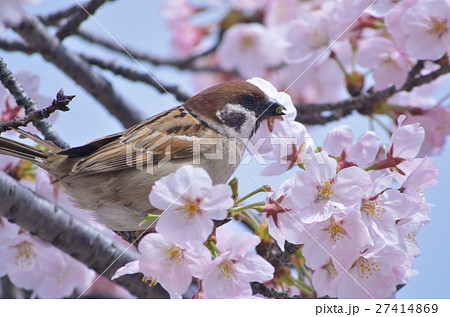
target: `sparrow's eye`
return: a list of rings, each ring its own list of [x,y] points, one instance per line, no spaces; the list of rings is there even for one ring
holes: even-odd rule
[[[255,101],[255,98],[253,96],[249,95],[245,95],[243,98],[242,102],[244,106],[249,106],[249,107],[254,105]]]

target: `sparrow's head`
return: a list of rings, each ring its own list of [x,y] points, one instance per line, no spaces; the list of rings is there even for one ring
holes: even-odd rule
[[[185,103],[184,107],[190,111],[207,124],[221,133],[233,137],[250,137],[256,130],[262,120],[268,117],[272,117],[284,115],[283,111],[285,108],[274,100],[269,98],[263,91],[254,85],[244,81],[231,81],[213,86],[192,97]]]

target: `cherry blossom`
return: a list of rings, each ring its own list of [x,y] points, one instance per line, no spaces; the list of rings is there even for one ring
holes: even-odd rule
[[[244,77],[259,76],[263,75],[265,68],[277,66],[281,63],[285,44],[282,38],[273,33],[263,25],[256,23],[249,24],[236,24],[226,31],[220,45],[217,50],[218,64],[225,70],[231,71],[236,70]]]
[[[329,296],[333,298],[338,298],[337,291],[337,287],[336,283],[333,283],[338,276],[336,269],[331,259],[329,262],[321,267],[317,268],[314,272],[312,276],[312,282],[317,293],[317,297]]]
[[[76,289],[81,292],[85,290],[93,280],[95,273],[84,265],[52,246],[45,243],[25,232],[17,234],[8,235],[3,232],[0,235],[0,276],[7,275],[14,285],[25,289],[32,290],[39,298],[60,298],[71,295]],[[9,226],[11,232],[11,226],[3,218],[0,232],[4,231]],[[12,227],[15,231],[18,226],[13,225]]]
[[[358,209],[361,213],[362,220],[367,227],[370,235],[372,245],[374,249],[383,249],[387,244],[394,245],[399,243],[399,235],[396,226],[396,221],[404,217],[409,216],[412,212],[409,198],[405,195],[396,190],[388,188],[392,185],[393,180],[393,176],[387,174],[379,175],[372,172],[372,182],[370,186],[364,193]]]
[[[429,59],[434,60],[440,58],[446,53],[450,53],[450,3],[445,0],[430,0],[426,1],[422,1],[406,10],[400,20],[402,29],[408,36],[406,43],[406,52],[418,59]]]
[[[321,268],[332,260],[334,266],[340,270],[349,268],[352,263],[359,257],[361,252],[369,246],[370,240],[367,229],[361,219],[360,213],[354,210],[335,213],[332,217],[322,222],[314,223],[308,226],[303,234],[304,239],[302,252],[306,259],[306,263],[310,268],[315,269]]]
[[[10,26],[10,25],[14,26],[19,23],[21,18],[25,12],[22,7],[22,4],[31,3],[37,3],[42,0],[2,0],[0,3],[0,33],[3,33],[6,25]]]
[[[140,260],[132,262],[121,268],[114,274],[113,279],[114,279],[126,274],[131,274],[140,272],[144,274],[143,281],[148,282],[151,286],[159,283],[168,291],[172,298],[181,298],[181,295],[186,292],[192,280],[193,276],[201,278],[210,261],[211,255],[208,249],[204,246],[190,247],[186,248],[168,241],[164,236],[158,233],[146,234],[139,244],[138,249],[141,254]]]
[[[421,212],[417,212],[412,215],[402,219],[397,222],[396,224],[398,232],[405,249],[411,256],[416,257],[420,255],[420,251],[417,240],[417,235],[420,229],[431,220],[427,215],[422,214]]]
[[[292,180],[288,179],[280,185],[280,187],[273,193],[269,194],[267,200],[268,204],[261,211],[265,212],[268,223],[269,234],[275,239],[280,249],[284,251],[284,247],[285,241],[295,244],[303,243],[301,234],[306,226],[301,220],[295,205],[292,201],[291,194],[292,196]]]
[[[212,261],[204,276],[202,284],[204,298],[250,298],[252,294],[250,283],[254,281],[260,282],[264,282],[273,278],[274,268],[265,260],[260,256],[250,251],[260,243],[260,238],[249,233],[245,233],[235,236],[227,241],[224,249],[220,250],[221,254]]]
[[[417,167],[411,173],[402,184],[401,191],[406,194],[413,203],[420,204],[425,202],[423,191],[427,189],[431,188],[437,185],[438,169],[437,165],[431,158],[425,157]]]
[[[213,228],[213,219],[220,220],[226,218],[229,209],[233,206],[234,202],[231,197],[232,193],[229,186],[223,184],[213,185],[210,177],[204,169],[191,166],[183,166],[175,172],[158,180],[153,186],[152,190],[149,196],[151,204],[155,207],[163,211],[157,223],[156,228],[158,232],[163,234],[166,238],[175,243],[179,243],[183,244],[189,242],[197,244],[201,244],[206,241]]]
[[[388,298],[393,297],[396,290],[396,286],[400,277],[396,275],[396,271],[400,272],[400,266],[408,264],[410,257],[399,249],[395,247],[386,247],[380,251],[374,252],[369,249],[362,254],[352,265],[347,271],[341,271],[338,276],[333,282],[335,288],[337,284],[337,294],[339,298]],[[340,269],[336,267],[338,273]]]
[[[320,164],[314,159],[306,162],[306,171],[298,171],[293,177],[293,189],[292,200],[297,207],[301,210],[301,220],[306,223],[318,222],[326,220],[341,209],[352,207],[360,201],[363,191],[369,184],[370,180],[368,174],[363,170],[356,166],[352,166],[336,172],[337,168],[337,163],[335,159],[328,157],[328,152],[321,152],[325,164]]]
[[[265,6],[267,2],[270,2],[267,0],[231,0],[230,2],[232,7],[237,10],[241,10],[248,11],[261,9]]]
[[[385,18],[385,22],[387,30],[396,44],[402,51],[406,52],[406,43],[408,39],[408,36],[403,30],[401,22],[401,19],[407,9],[417,4],[421,0],[403,0],[398,2],[395,6],[388,11]],[[376,8],[377,3],[376,2],[372,8]]]
[[[325,52],[325,50],[332,40],[334,35],[333,22],[330,17],[330,15],[323,11],[313,11],[306,15],[303,15],[298,19],[291,23],[289,30],[287,32],[286,39],[289,41],[290,45],[287,50],[286,56],[286,60],[291,63],[299,63],[319,57],[323,52],[325,57],[328,57],[330,51]]]
[[[396,47],[396,46],[390,39],[383,37],[373,37],[359,41],[359,48],[357,52],[357,60],[360,65],[373,69],[373,74],[375,81],[375,89],[382,89],[394,84],[397,89],[401,88],[405,82],[410,68],[413,64],[414,61]]]
[[[163,2],[161,8],[161,14],[164,19],[172,28],[176,28],[180,26],[180,25],[185,26],[190,18],[196,13],[196,9],[190,1],[191,0],[169,0]]]
[[[403,123],[407,124],[418,123],[425,129],[425,138],[418,155],[419,156],[440,154],[445,145],[447,136],[450,135],[450,110],[448,107],[436,106],[428,110],[422,111],[421,114],[408,115]]]
[[[357,141],[353,144],[353,133],[350,127],[346,125],[341,125],[329,131],[323,145],[323,149],[328,152],[332,156],[339,157],[338,167],[341,168],[355,165],[365,169],[373,163],[381,145],[381,143],[377,135],[371,131],[367,131],[359,137]]]

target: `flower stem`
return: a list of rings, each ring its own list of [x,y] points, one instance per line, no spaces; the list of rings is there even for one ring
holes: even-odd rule
[[[305,263],[300,263],[300,268],[303,274],[301,275],[306,276],[306,277],[312,286],[313,282],[312,284],[312,279],[309,273],[304,264]]]
[[[346,70],[344,66],[340,60],[339,60],[335,54],[331,54],[333,55],[331,56],[336,62],[341,70],[345,76],[348,76],[349,75]]]
[[[260,207],[265,205],[267,203],[263,202],[256,202],[258,203],[253,203],[248,205],[235,207],[230,209],[231,214],[234,215],[235,213],[249,209],[258,209],[255,207]]]
[[[249,224],[256,233],[259,230],[260,224],[258,220],[247,210],[243,210],[242,212],[241,210],[241,219]]]
[[[243,197],[236,201],[236,204],[238,204],[251,197],[261,192],[267,192],[271,191],[270,187],[267,185],[265,185],[255,190]]]
[[[303,282],[299,280],[294,280],[294,287],[295,285],[298,289],[309,297],[313,297],[314,295],[314,293],[310,286]]]
[[[220,254],[220,252],[216,245],[214,241],[210,239],[208,239],[205,243],[205,245],[210,251],[213,256],[216,257]]]

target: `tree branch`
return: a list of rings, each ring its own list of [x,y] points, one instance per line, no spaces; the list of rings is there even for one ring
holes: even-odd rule
[[[178,60],[159,58],[140,51],[132,48],[117,44],[116,42],[88,32],[84,30],[78,29],[75,34],[79,36],[88,42],[102,46],[110,50],[124,55],[130,58],[147,62],[155,66],[169,66],[177,68],[180,70],[205,71],[216,72],[223,71],[217,67],[211,67],[195,66],[194,63],[198,58],[205,56],[212,52],[216,49],[218,44],[215,45],[211,48],[197,55],[188,58],[184,60]]]
[[[296,105],[297,111],[297,115],[296,120],[302,123],[311,125],[318,124],[322,125],[332,121],[338,120],[351,114],[354,109],[365,114],[369,114],[373,113],[373,108],[375,104],[384,101],[401,91],[410,91],[414,88],[432,82],[437,78],[450,72],[450,64],[443,64],[439,69],[426,75],[417,76],[423,67],[423,62],[419,61],[417,65],[411,69],[407,81],[399,90],[392,86],[380,91],[370,92],[339,102],[318,104]]]
[[[251,282],[252,291],[254,295],[256,294],[260,294],[267,298],[282,299],[303,299],[303,297],[298,295],[293,295],[288,292],[280,292],[274,288],[265,286],[264,284],[257,282]]]
[[[61,42],[65,38],[75,33],[80,26],[82,22],[86,20],[89,16],[93,15],[98,8],[108,1],[116,1],[114,0],[92,0],[85,4],[78,4],[78,9],[75,13],[70,16],[66,22],[61,25],[56,34],[56,36]]]
[[[35,53],[36,52],[25,43],[21,41],[15,40],[4,39],[0,38],[0,49],[10,52],[16,52],[18,51],[24,53],[28,55]]]
[[[130,126],[145,119],[142,115],[120,96],[113,88],[110,82],[93,70],[90,65],[76,54],[71,52],[61,45],[57,38],[49,34],[41,21],[32,15],[26,14],[22,22],[15,30],[18,33],[27,41],[30,47],[38,52],[48,61],[54,64],[81,86],[102,104],[113,115],[126,127]]]
[[[119,75],[132,81],[138,81],[146,83],[152,86],[156,89],[161,93],[169,93],[173,95],[177,100],[181,102],[185,102],[189,97],[188,95],[180,90],[178,86],[172,85],[161,84],[159,81],[155,80],[153,75],[148,72],[139,72],[128,67],[123,66],[116,61],[107,61],[103,59],[86,55],[86,54],[79,55],[90,64],[110,71],[117,75]]]
[[[74,3],[74,4],[66,8],[57,11],[46,15],[38,16],[38,17],[42,22],[44,24],[49,26],[52,25],[56,25],[62,20],[68,18],[79,11],[80,7],[78,3]]]
[[[51,244],[87,265],[98,273],[111,278],[117,269],[132,261],[138,259],[139,255],[137,251],[111,238],[104,235],[99,231],[86,223],[74,217],[64,210],[36,194],[16,181],[5,173],[0,170],[0,197],[2,197],[2,204],[0,204],[0,214],[43,240]],[[134,274],[118,278],[115,282],[124,287],[139,298],[168,298],[167,293],[158,285],[150,287],[141,282],[142,275]]]
[[[13,128],[16,128],[26,126],[31,122],[42,120],[47,118],[54,112],[58,110],[63,111],[68,111],[70,110],[67,106],[70,102],[75,96],[66,96],[62,88],[57,94],[56,98],[49,107],[39,110],[35,110],[30,112],[23,118],[15,118],[11,120],[7,121],[0,121],[0,134]]]
[[[4,86],[4,87],[8,89],[11,94],[15,99],[18,105],[24,107],[26,115],[28,115],[33,112],[37,110],[37,105],[35,101],[27,95],[22,86],[18,82],[7,67],[6,63],[0,57],[0,80]],[[41,120],[33,121],[33,125],[41,132],[45,139],[51,141],[56,145],[64,149],[70,146],[54,131],[52,126],[47,121]]]

